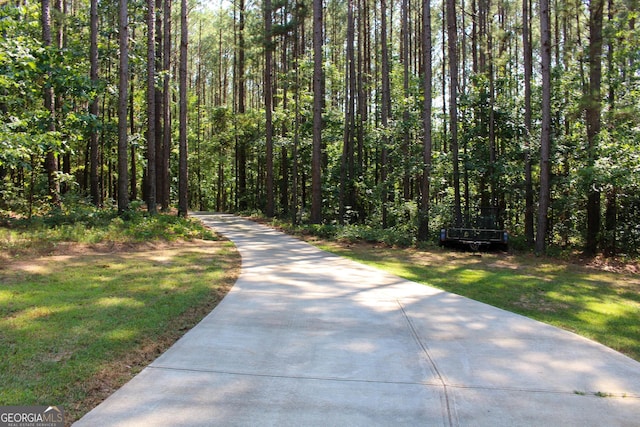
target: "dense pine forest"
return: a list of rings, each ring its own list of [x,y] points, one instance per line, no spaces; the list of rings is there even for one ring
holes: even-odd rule
[[[272,0],[150,1],[46,0],[3,0],[0,11],[0,214],[4,217],[27,217],[84,203],[124,212],[142,203],[150,214],[175,207],[182,216],[191,209],[253,213],[283,218],[296,224],[331,224],[393,231],[417,241],[434,239],[442,226],[467,224],[485,207],[493,208],[515,244],[542,252],[550,247],[578,248],[590,254],[637,256],[640,251],[640,37],[638,0]]]

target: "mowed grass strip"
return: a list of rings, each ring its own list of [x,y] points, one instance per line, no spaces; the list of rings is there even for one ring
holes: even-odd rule
[[[365,244],[345,244],[324,241],[315,243],[323,249],[390,272],[404,278],[461,295],[571,331],[599,342],[640,361],[640,277],[630,272],[611,272],[585,265],[574,264],[550,258],[539,258],[532,255],[509,255],[501,253],[485,253],[477,254],[433,248],[424,250],[395,248]]]
[[[96,250],[87,245],[71,245],[62,254],[6,261],[0,267],[0,405],[62,405],[67,413],[67,422],[77,419],[138,372],[209,312],[226,293],[236,280],[241,259],[229,241],[194,240],[189,242],[142,244]]]

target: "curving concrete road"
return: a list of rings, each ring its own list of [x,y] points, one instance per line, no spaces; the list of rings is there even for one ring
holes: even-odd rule
[[[640,426],[640,364],[608,348],[565,331],[449,293],[419,285],[327,253],[281,233],[230,215],[197,213],[197,217],[235,242],[243,258],[242,274],[233,289],[216,309],[141,373],[78,422],[77,426],[500,426]]]

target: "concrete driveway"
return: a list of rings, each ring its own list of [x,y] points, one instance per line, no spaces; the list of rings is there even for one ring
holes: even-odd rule
[[[196,214],[198,218],[235,242],[242,256],[242,273],[236,285],[216,309],[141,373],[78,422],[77,426],[492,426],[640,426],[640,363],[608,348],[568,332],[446,292],[420,285],[327,253],[272,229],[226,214]]]

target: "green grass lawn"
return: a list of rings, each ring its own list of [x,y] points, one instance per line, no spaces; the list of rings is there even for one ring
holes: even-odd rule
[[[58,216],[53,219],[55,224],[33,223],[0,229],[0,405],[63,405],[69,423],[81,416],[138,372],[209,312],[233,284],[239,270],[240,259],[232,244],[216,238],[196,222],[162,215],[153,218],[137,214],[125,221],[115,216],[67,223]],[[640,277],[629,273],[617,273],[549,258],[497,253],[476,254],[437,249],[406,249],[370,244],[345,244],[323,241],[315,241],[323,249],[372,265],[413,281],[430,285],[564,328],[603,343],[640,361]]]
[[[383,247],[369,244],[342,244],[331,242],[315,243],[326,250],[376,267],[413,281],[429,285],[548,323],[574,332],[604,344],[640,361],[640,277],[630,273],[610,272],[584,265],[573,264],[550,258],[539,258],[532,255],[511,255],[500,253],[487,253],[477,254],[453,251],[436,248],[421,250]]]
[[[85,413],[138,372],[209,312],[226,293],[237,277],[240,259],[232,243],[222,240],[197,240],[168,242],[164,239],[154,240],[158,233],[151,233],[153,243],[139,243],[140,238],[130,239],[120,237],[120,243],[109,240],[100,244],[65,243],[54,239],[44,239],[38,246],[40,250],[28,249],[31,231],[20,230],[18,239],[13,229],[11,242],[1,241],[0,245],[13,245],[14,257],[3,257],[0,267],[0,405],[63,405],[69,423]],[[166,224],[178,221],[164,218],[143,221],[162,224],[162,234],[167,232]],[[46,255],[41,255],[42,247],[48,248]]]

